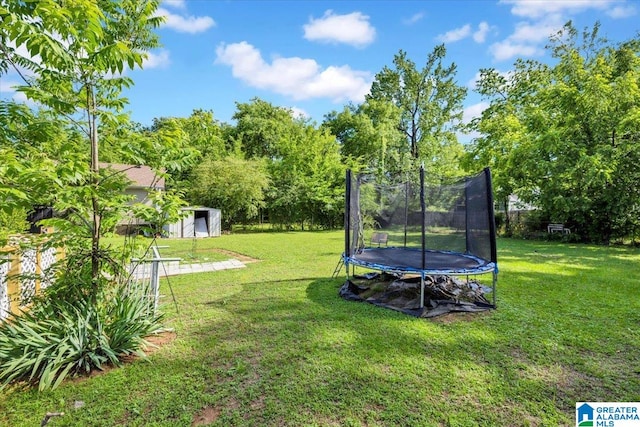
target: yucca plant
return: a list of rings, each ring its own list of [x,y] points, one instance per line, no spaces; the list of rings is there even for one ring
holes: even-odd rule
[[[143,349],[149,344],[144,338],[158,332],[162,329],[161,322],[163,316],[154,311],[154,300],[145,286],[131,281],[131,283],[117,287],[112,303],[107,306],[104,329],[104,334],[108,337],[110,349],[119,356],[133,354],[144,357]]]
[[[92,312],[84,316],[76,309],[67,304],[59,306],[60,310],[55,317],[48,319],[39,317],[46,311],[42,310],[26,313],[0,325],[0,376],[3,386],[14,380],[38,381],[39,389],[55,388],[72,371],[77,371],[87,366],[87,360],[97,361],[99,366],[105,361],[104,357],[96,352],[98,346],[91,343],[98,339],[91,321],[97,321]]]
[[[45,297],[37,299],[32,310],[0,324],[0,382],[3,387],[14,381],[22,380],[32,383],[37,381],[39,390],[54,389],[69,375],[89,372],[94,369],[102,369],[104,364],[120,365],[120,357],[132,354],[144,356],[142,351],[147,344],[144,338],[161,329],[161,316],[153,312],[153,306],[141,286],[118,285],[113,288],[114,298],[109,291],[102,294],[96,304],[92,298],[74,296],[73,302]]]

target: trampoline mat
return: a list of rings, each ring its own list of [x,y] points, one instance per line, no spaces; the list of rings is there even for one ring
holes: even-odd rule
[[[465,273],[484,272],[493,269],[494,263],[471,255],[454,252],[430,250],[425,250],[425,268],[422,267],[422,251],[418,249],[399,248],[392,247],[388,248],[378,248],[366,249],[361,252],[350,257],[352,263],[386,271],[406,271],[427,272],[433,274],[459,272]]]

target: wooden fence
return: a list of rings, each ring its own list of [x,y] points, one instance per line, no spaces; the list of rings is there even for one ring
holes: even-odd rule
[[[34,249],[18,250],[10,247],[0,248],[0,321],[7,318],[11,314],[17,314],[27,308],[33,298],[38,292],[51,284],[53,279],[49,271],[51,266],[63,256],[63,252],[56,248],[46,248],[38,247]]]

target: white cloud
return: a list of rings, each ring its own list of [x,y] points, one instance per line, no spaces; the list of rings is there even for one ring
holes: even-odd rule
[[[186,0],[163,0],[162,3],[164,6],[171,7],[176,9],[185,10],[186,8]]]
[[[496,61],[501,61],[520,56],[523,57],[540,56],[544,54],[544,50],[537,46],[529,44],[517,43],[511,41],[509,39],[492,44],[489,49]]]
[[[564,21],[562,17],[558,14],[551,14],[542,19],[533,23],[522,21],[517,23],[513,33],[504,40],[493,44],[489,49],[496,61],[500,61],[519,56],[523,57],[540,56],[544,55],[544,50],[541,46],[548,40],[551,35],[556,33],[562,29]]]
[[[482,113],[485,109],[489,107],[489,103],[483,102],[479,102],[481,103],[474,104],[464,108],[463,115],[462,124],[469,124],[473,118],[480,117]],[[458,140],[464,144],[469,143],[475,139],[480,137],[482,135],[476,131],[464,132],[460,131],[456,133]]]
[[[425,15],[424,12],[418,12],[411,16],[410,18],[403,20],[403,24],[408,25],[412,25],[418,22],[423,19]]]
[[[636,15],[637,11],[635,7],[631,5],[624,6],[616,6],[611,9],[607,11],[607,15],[615,19],[624,18],[630,17]]]
[[[179,32],[183,32],[193,34],[205,31],[210,28],[216,25],[215,21],[209,16],[196,17],[192,16],[184,16],[172,13],[164,8],[157,8],[157,16],[164,16],[166,20],[163,25]]]
[[[478,25],[478,29],[477,31],[473,33],[473,38],[476,43],[484,43],[486,39],[486,37],[491,28],[487,22],[483,21]]]
[[[310,118],[310,115],[303,109],[293,106],[295,107],[290,107],[289,109],[293,118],[304,118],[302,119]]]
[[[489,107],[489,103],[485,102],[481,102],[474,104],[464,108],[463,115],[463,123],[468,124],[472,119],[476,118],[481,117],[482,112]]]
[[[554,14],[562,12],[568,12],[572,13],[579,12],[590,9],[604,10],[618,0],[538,0],[534,1],[528,0],[500,0],[500,3],[512,5],[511,13],[517,16],[522,16],[528,18],[539,18],[549,14]]]
[[[247,42],[227,44],[220,44],[216,50],[216,63],[231,66],[232,75],[253,87],[272,91],[299,100],[313,98],[328,98],[336,102],[347,101],[362,102],[370,87],[372,79],[370,72],[353,70],[348,66],[330,66],[324,69],[313,59],[305,59],[297,57],[283,58],[275,58],[270,64],[264,61],[259,50]]]
[[[474,76],[474,77],[467,82],[466,86],[471,89],[474,90],[476,87],[477,82],[480,78],[480,73],[478,70]]]
[[[376,31],[374,27],[369,23],[369,16],[356,12],[344,15],[335,15],[332,10],[327,10],[322,18],[315,19],[311,17],[309,23],[304,25],[304,38],[311,41],[316,41],[334,43],[342,43],[358,47],[363,47],[371,43],[375,39]]]
[[[27,96],[22,92],[15,92],[11,99],[17,103],[21,103],[26,104],[29,106],[33,106],[37,105],[37,103],[27,98]]]
[[[12,93],[16,91],[15,87],[22,85],[18,81],[5,79],[0,79],[0,93]]]
[[[33,101],[28,99],[26,95],[22,92],[16,91],[16,88],[24,84],[17,80],[11,80],[4,78],[0,80],[0,96],[7,99],[11,99],[17,103],[22,103],[27,105],[30,107],[34,107],[38,105],[37,103]]]
[[[514,33],[509,38],[509,40],[516,42],[528,43],[529,44],[538,42],[547,41],[551,35],[562,29],[563,25],[563,19],[558,15],[553,15],[542,21],[532,24],[525,22],[521,22],[517,23]]]
[[[494,59],[499,61],[518,56],[536,56],[545,54],[540,45],[548,40],[550,36],[561,30],[569,15],[589,10],[594,10],[603,12],[614,18],[624,18],[636,14],[635,6],[629,4],[624,0],[499,0],[501,4],[511,5],[511,13],[516,16],[526,17],[528,21],[522,21],[516,24],[514,32],[504,40],[489,47],[494,56]]]
[[[471,27],[468,23],[462,27],[449,31],[443,34],[439,35],[435,38],[445,43],[450,43],[458,41],[463,39],[471,35]]]
[[[169,51],[163,49],[157,53],[148,52],[147,57],[143,62],[142,68],[144,69],[161,68],[165,68],[171,63]]]

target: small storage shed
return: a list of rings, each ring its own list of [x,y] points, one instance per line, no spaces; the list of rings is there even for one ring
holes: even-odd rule
[[[186,215],[176,223],[165,226],[165,230],[167,233],[167,237],[180,238],[207,237],[221,236],[221,211],[217,209],[205,207],[187,207],[181,209]]]

